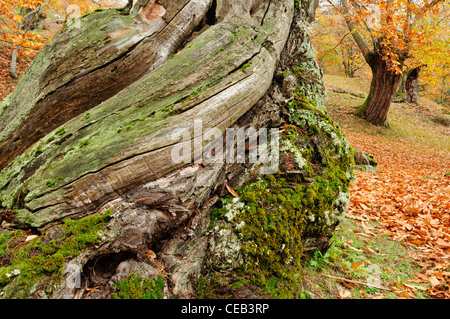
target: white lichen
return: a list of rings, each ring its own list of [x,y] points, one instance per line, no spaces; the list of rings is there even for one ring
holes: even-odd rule
[[[283,140],[283,145],[280,149],[281,152],[285,152],[288,151],[294,155],[294,160],[300,169],[304,168],[308,163],[308,162],[304,157],[301,150],[300,150],[295,146],[293,144],[290,140]]]
[[[237,215],[239,215],[239,214],[241,210],[245,206],[243,202],[240,202],[239,198],[234,198],[232,203],[228,203],[225,207],[225,208],[227,212],[225,215],[225,217],[228,222],[232,222]]]
[[[350,202],[350,193],[340,192],[338,198],[334,201],[333,206],[334,209],[332,214],[332,218],[336,220],[341,220],[344,218],[345,214],[348,210]]]
[[[20,274],[21,273],[19,269],[15,269],[10,273],[6,273],[5,275],[9,278],[13,276],[16,276]]]
[[[246,222],[242,221],[241,222],[235,225],[235,229],[238,231],[242,229],[245,225],[245,223]]]

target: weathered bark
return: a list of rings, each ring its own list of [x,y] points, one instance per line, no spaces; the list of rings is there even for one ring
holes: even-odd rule
[[[13,50],[13,51],[11,59],[10,74],[13,79],[18,79],[17,65],[18,49],[16,46]]]
[[[185,1],[161,1],[156,4],[153,0],[135,16],[124,15],[116,9],[107,10],[86,16],[81,21],[81,28],[77,28],[75,24],[71,24],[66,31],[59,34],[43,49],[41,54],[34,60],[32,70],[26,73],[23,80],[17,87],[8,104],[8,110],[0,124],[0,169],[4,168],[10,161],[44,136],[62,124],[106,100],[140,78],[143,74],[159,67],[167,58],[171,56],[201,22],[213,0]]]
[[[376,54],[372,54],[372,59],[370,64],[372,72],[372,79],[369,93],[367,98],[363,105],[358,110],[358,115],[374,125],[387,125],[387,117],[389,110],[391,104],[400,84],[402,76],[390,70],[388,66],[382,58]]]
[[[199,277],[207,265],[220,271],[228,271],[253,258],[240,251],[241,238],[232,220],[221,221],[223,227],[210,228],[210,209],[228,194],[226,185],[233,188],[249,185],[263,165],[259,163],[211,163],[201,160],[202,152],[224,139],[219,135],[199,142],[201,153],[194,150],[188,154],[192,161],[188,164],[173,162],[172,152],[181,146],[195,145],[203,133],[196,130],[195,121],[201,119],[204,128],[215,128],[221,133],[230,128],[278,128],[287,122],[283,135],[294,127],[289,139],[282,139],[280,171],[276,176],[286,191],[297,190],[297,207],[287,203],[291,213],[302,212],[298,219],[302,242],[275,243],[278,251],[283,244],[295,255],[296,266],[303,252],[327,248],[329,238],[348,207],[348,186],[351,176],[352,155],[347,140],[326,114],[322,74],[306,31],[308,22],[314,15],[317,1],[269,0],[221,0],[215,1],[187,0],[183,2],[165,1],[148,1],[142,10],[129,9],[137,15],[134,20],[119,10],[98,12],[83,18],[81,30],[69,28],[53,39],[40,53],[20,82],[14,94],[8,97],[0,109],[1,149],[0,194],[3,219],[16,228],[33,228],[49,241],[61,233],[63,218],[78,219],[111,210],[110,219],[101,233],[99,241],[66,260],[57,288],[43,289],[47,282],[34,284],[22,296],[36,295],[53,298],[104,298],[110,296],[115,283],[135,272],[151,278],[162,274],[167,284],[165,296],[187,298],[196,297]],[[20,295],[17,277],[3,289],[7,297]],[[73,269],[83,269],[82,288],[70,285]],[[173,131],[184,127],[189,134],[180,139],[173,139]],[[64,43],[67,49],[52,59],[51,54]],[[84,287],[100,286],[99,291],[91,293]],[[287,228],[294,221],[287,217]]]

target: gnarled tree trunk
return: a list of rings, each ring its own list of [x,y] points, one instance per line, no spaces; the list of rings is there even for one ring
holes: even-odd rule
[[[198,282],[210,282],[210,268],[224,275],[228,283],[245,277],[247,287],[265,286],[263,281],[273,278],[284,287],[289,284],[297,287],[301,272],[300,258],[309,251],[326,250],[334,230],[348,207],[348,187],[352,174],[352,152],[344,135],[328,116],[324,107],[325,93],[322,78],[307,32],[307,24],[313,17],[317,2],[306,0],[213,0],[155,1],[137,1],[127,10],[104,10],[83,17],[80,28],[70,26],[54,38],[37,56],[12,95],[8,96],[0,110],[0,178],[1,216],[10,235],[16,228],[29,229],[41,235],[38,242],[33,241],[33,258],[11,258],[0,272],[0,286],[5,297],[106,298],[118,293],[117,284],[133,274],[152,279],[162,276],[165,286],[163,293],[166,297],[191,298],[203,293]],[[201,155],[227,153],[226,134],[237,128],[255,130],[276,128],[269,137],[272,161],[249,161],[254,141],[249,134],[244,160],[209,162]],[[265,275],[256,282],[248,272],[255,268]],[[183,161],[174,160],[181,150],[187,150]],[[223,287],[233,296],[243,296],[230,287]],[[25,267],[32,269],[26,278],[20,275]],[[266,296],[264,292],[252,290],[256,297]],[[262,134],[258,139],[260,149],[265,145]],[[295,298],[298,288],[286,290]],[[268,164],[275,169],[267,176]],[[214,287],[213,294],[225,291]],[[96,292],[86,288],[99,287]]]
[[[386,63],[378,54],[375,53],[371,55],[371,61],[370,65],[372,72],[372,79],[369,93],[367,98],[363,105],[358,110],[358,115],[364,118],[373,125],[387,125],[387,117],[390,106],[401,82],[402,76],[389,69],[388,65]]]

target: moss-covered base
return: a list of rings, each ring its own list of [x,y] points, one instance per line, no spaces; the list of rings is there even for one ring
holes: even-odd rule
[[[297,92],[294,99],[285,111],[286,123],[282,129],[280,152],[280,169],[277,174],[260,176],[256,182],[251,182],[236,190],[240,198],[233,197],[223,198],[211,214],[211,231],[227,236],[233,240],[226,241],[227,245],[211,245],[210,267],[219,272],[206,274],[200,282],[199,297],[240,297],[298,298],[301,294],[301,258],[310,251],[327,250],[335,228],[347,210],[349,202],[348,187],[352,178],[353,150],[343,134],[323,110]],[[242,256],[242,261],[236,263],[236,256]]]
[[[164,295],[163,291],[165,286],[164,280],[161,276],[153,281],[148,278],[144,278],[132,273],[126,280],[118,282],[114,287],[115,292],[112,293],[111,298],[114,299],[163,299]]]

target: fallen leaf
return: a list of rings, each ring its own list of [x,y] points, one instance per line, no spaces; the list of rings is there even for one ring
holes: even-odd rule
[[[438,238],[435,243],[441,248],[448,248],[450,247],[450,243],[446,242],[440,238]]]
[[[361,247],[365,249],[364,250],[370,253],[375,253],[375,251],[369,247],[367,246],[363,246]]]
[[[229,192],[234,196],[239,198],[239,195],[235,192],[237,191],[235,191],[227,184],[226,183],[226,187]]]
[[[37,235],[29,235],[31,236],[27,236],[25,240],[25,243],[27,243],[38,237]]]
[[[405,291],[403,292],[398,296],[401,297],[409,299],[412,297],[408,294],[409,293]]]
[[[429,281],[433,287],[435,287],[439,285],[440,283],[438,279],[437,280],[436,276],[432,276],[428,278]]]
[[[422,290],[428,290],[428,288],[423,287],[419,286],[411,285],[403,283],[402,283],[404,286],[415,290],[417,289]]]
[[[152,260],[157,258],[157,257],[156,253],[149,249],[148,249],[146,253],[148,257]]]
[[[360,207],[364,210],[369,210],[369,207],[368,207],[362,203],[359,203]]]
[[[346,290],[339,289],[339,297],[342,299],[348,299],[352,296],[351,295],[350,291]]]
[[[351,269],[354,270],[359,267],[361,267],[365,264],[363,260],[362,262],[358,263],[351,263]]]
[[[4,220],[3,220],[1,224],[2,227],[6,227],[5,228],[10,226],[11,224],[7,222]]]

